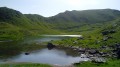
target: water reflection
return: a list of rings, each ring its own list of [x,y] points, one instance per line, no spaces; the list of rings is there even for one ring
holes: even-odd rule
[[[61,40],[66,38],[68,37],[49,37],[45,36],[47,37],[35,38],[29,39],[29,38],[24,40],[22,43],[29,43],[27,44],[36,43],[49,42],[55,40]]]
[[[46,42],[49,42],[53,40],[60,40],[73,37],[82,37],[82,35],[42,35],[42,37],[40,38],[27,38],[26,41],[25,39],[23,43],[30,43],[28,44],[33,43],[35,42],[36,43]]]
[[[16,58],[12,59],[11,60],[11,61],[18,62],[25,62],[40,63],[54,64],[63,65],[71,65],[69,64],[77,62],[85,60],[88,58],[84,58],[84,59],[79,57],[79,56],[74,57],[69,55],[69,57],[64,50],[60,50],[56,49],[49,50],[46,48],[41,50],[40,50],[34,53],[35,52],[30,53],[30,55],[27,55],[21,54],[20,57],[15,59]]]
[[[82,35],[43,35],[41,36],[52,37],[82,37]]]
[[[19,47],[17,42],[1,42],[0,45],[0,59],[4,59],[13,58],[13,56],[17,57],[20,53],[21,55],[21,47],[20,45]]]

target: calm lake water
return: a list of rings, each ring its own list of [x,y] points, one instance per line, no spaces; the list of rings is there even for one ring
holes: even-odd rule
[[[0,50],[1,54],[0,55],[0,63],[4,63],[15,62],[25,62],[40,63],[49,64],[64,65],[71,65],[73,63],[81,61],[87,61],[90,59],[86,58],[81,58],[81,55],[80,55],[76,52],[69,48],[62,47],[60,48],[55,48],[51,50],[49,50],[46,46],[46,45],[42,45],[40,46],[44,46],[46,47],[43,47],[39,49],[30,51],[29,53],[30,53],[29,55],[25,55],[25,52],[20,50],[12,51],[11,49],[11,51],[9,50],[12,48],[9,47],[10,49],[7,49],[8,50],[7,53],[2,52],[2,50]],[[52,40],[58,40],[63,39],[67,37],[67,38],[70,36],[66,35],[68,36],[60,36],[60,38],[57,34],[57,36],[50,35],[49,37],[48,35],[43,38],[31,39],[29,39],[24,41],[24,43],[29,43],[29,44],[33,42],[36,43],[44,42],[48,42]],[[5,45],[9,43],[9,45],[13,45],[18,43],[14,43],[10,42],[12,43],[6,42],[2,43],[2,41],[0,44]],[[4,47],[2,46],[0,46],[0,47]],[[5,51],[6,51],[6,50],[2,49]],[[5,47],[7,47],[6,45]]]

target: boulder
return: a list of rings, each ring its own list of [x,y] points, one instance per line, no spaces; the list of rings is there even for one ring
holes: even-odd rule
[[[104,37],[103,40],[103,41],[107,41],[108,39],[108,37]]]
[[[107,36],[109,40],[110,39],[114,37],[111,36]]]
[[[119,43],[115,43],[115,47],[119,49],[120,48],[120,44]]]
[[[94,54],[99,53],[99,51],[94,49],[90,49],[92,50],[89,50],[89,54]]]
[[[79,48],[78,52],[83,53],[87,52],[85,51],[87,50],[82,49],[81,51]]]
[[[108,53],[104,52],[103,52],[104,53],[100,56],[105,57],[109,54]]]
[[[57,47],[51,43],[49,43],[48,42],[47,47],[49,50],[55,48],[53,47]]]
[[[117,32],[114,30],[110,30],[109,33],[112,33],[110,34]]]
[[[73,44],[77,44],[79,42],[77,41],[73,41]]]
[[[104,31],[103,30],[102,35],[108,35],[109,33],[109,31]]]
[[[80,37],[76,40],[81,40],[85,38],[82,36]]]
[[[117,58],[120,59],[120,48],[117,52]]]
[[[117,31],[113,30],[108,30],[110,31],[104,31],[103,30],[102,35],[106,35],[115,33]]]

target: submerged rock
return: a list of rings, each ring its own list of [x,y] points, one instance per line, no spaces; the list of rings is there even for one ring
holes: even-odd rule
[[[31,53],[26,52],[25,55],[29,55]]]

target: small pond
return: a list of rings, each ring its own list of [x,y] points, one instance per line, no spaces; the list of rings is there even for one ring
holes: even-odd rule
[[[10,47],[6,50],[2,49],[5,51],[3,52],[1,48],[0,53],[1,51],[0,58],[0,63],[4,63],[15,62],[23,62],[42,63],[47,64],[62,65],[72,65],[70,64],[82,61],[87,61],[90,59],[88,58],[81,58],[81,55],[80,55],[76,52],[73,50],[69,48],[63,47],[58,48],[54,48],[50,50],[45,46],[47,45],[41,45],[42,48],[35,50],[30,51],[29,54],[30,55],[25,55],[25,52],[20,50],[19,51],[17,46],[16,51],[13,51],[9,49]],[[48,42],[52,40],[58,40],[66,38],[66,36],[62,37],[64,36],[52,36],[54,35],[50,36],[52,35],[48,36],[48,35],[43,38],[29,39],[24,41],[25,44],[25,42],[27,43],[38,42],[36,43],[44,42]],[[5,47],[7,47],[8,43],[10,45],[14,45],[14,44],[16,45],[17,43],[1,42],[0,44],[4,45],[2,44],[6,45]],[[8,53],[3,53],[6,51]],[[69,37],[67,34],[67,38]],[[0,47],[4,47],[3,46],[0,46]]]

